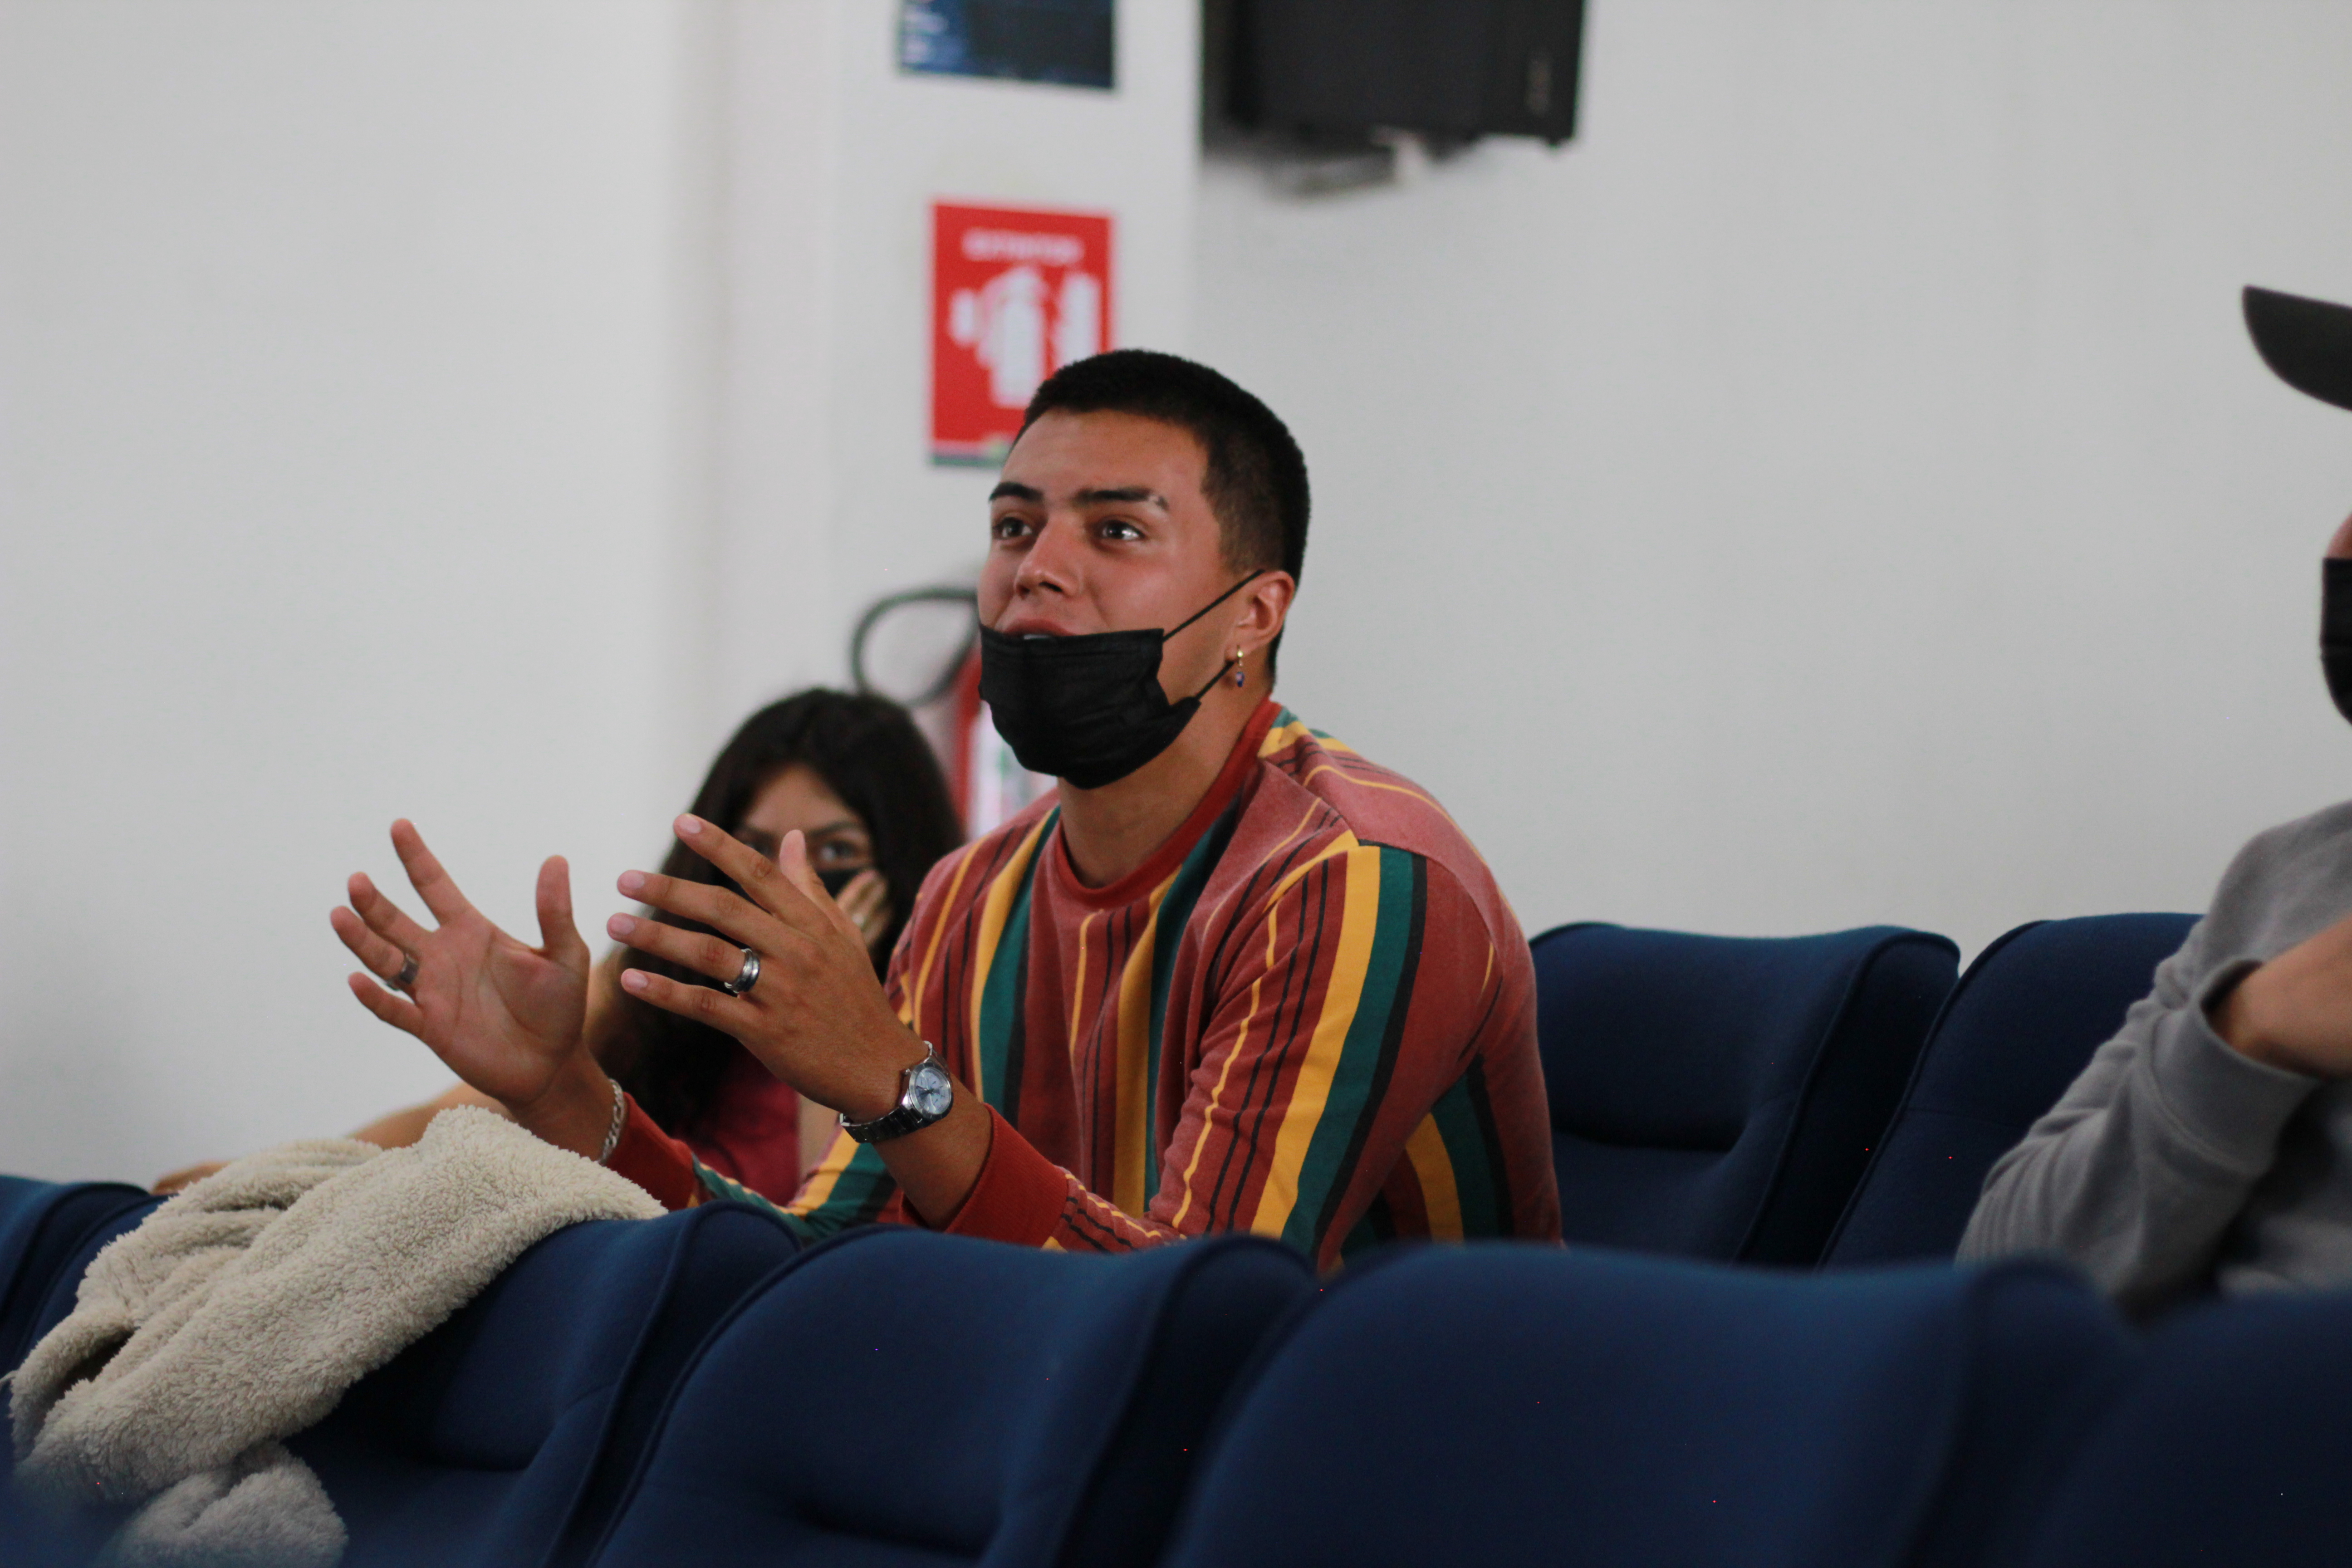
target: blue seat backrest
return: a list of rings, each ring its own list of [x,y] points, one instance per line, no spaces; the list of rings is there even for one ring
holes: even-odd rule
[[[1806,1275],[1608,1253],[1491,1244],[1420,1250],[1343,1278],[1291,1327],[1228,1415],[1181,1521],[1166,1568],[1444,1568],[1446,1564],[1577,1563],[1580,1568],[1934,1565],[1967,1563],[2019,1463],[2038,1451],[2102,1371],[2127,1354],[2128,1332],[2102,1300],[2066,1273],[2040,1264]]]
[[[63,1184],[22,1177],[0,1176],[0,1321],[6,1321],[9,1310],[27,1288],[20,1279],[23,1265],[35,1247],[45,1219],[68,1188]],[[12,1345],[0,1342],[0,1356],[5,1356]],[[0,1366],[2,1372],[15,1363],[11,1362]]]
[[[706,1335],[751,1289],[798,1250],[793,1235],[771,1216],[741,1205],[717,1204],[645,1222],[602,1221],[573,1226],[544,1238],[453,1318],[353,1387],[329,1417],[289,1444],[319,1475],[351,1533],[342,1568],[420,1564],[520,1568],[559,1560],[601,1529],[676,1378]]]
[[[2116,1034],[2131,1005],[2150,993],[2155,968],[2183,943],[2196,916],[2149,912],[2042,921],[2015,928],[1990,946],[1971,963],[1936,1022],[1900,1107],[1832,1241],[1825,1262],[1833,1267],[1952,1256],[1990,1167],[2059,1099],[2100,1045]]]
[[[97,1250],[162,1202],[132,1186],[110,1183],[58,1184],[0,1176],[0,1374],[15,1370],[42,1335],[69,1310],[81,1276]],[[7,1468],[6,1457],[0,1454],[0,1474]]]
[[[13,1371],[37,1342],[73,1309],[82,1277],[98,1252],[118,1237],[136,1228],[163,1200],[124,1184],[102,1183],[58,1184],[0,1177],[0,1371]],[[78,1521],[58,1519],[26,1503],[13,1489],[14,1444],[0,1440],[0,1563],[9,1568],[75,1568],[89,1560],[104,1539],[104,1530]],[[0,1399],[0,1427],[5,1427],[5,1402]]]
[[[1958,950],[1942,937],[1888,926],[1790,939],[1724,938],[1589,924],[1562,927],[1534,939],[1538,1023],[1563,1224],[1568,1239],[1706,1258],[1809,1266],[1816,1261],[1894,1110],[1932,1017],[1954,982]]]
[[[1266,1240],[1228,1236],[1117,1258],[1077,1256],[878,1226],[813,1249],[778,1275],[709,1342],[678,1391],[596,1563],[599,1568],[680,1563],[771,1564],[1084,1564],[1148,1563],[1157,1554],[1205,1433],[1228,1387],[1281,1317],[1312,1297],[1316,1282],[1300,1257]]]
[[[1987,1560],[2006,1568],[2074,1568],[2114,1564],[2157,1568],[2229,1563],[2274,1568],[2333,1568],[2352,1559],[2352,1292],[2263,1298],[2196,1307],[2156,1328],[2128,1381],[2045,1489],[2022,1490],[2011,1500],[2016,1536]]]

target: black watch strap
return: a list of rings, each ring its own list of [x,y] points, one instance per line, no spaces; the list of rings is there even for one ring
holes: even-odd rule
[[[854,1123],[843,1116],[838,1120],[842,1131],[859,1143],[879,1143],[913,1132],[944,1118],[951,1104],[951,1095],[935,1110],[927,1110],[917,1100],[915,1076],[927,1068],[934,1068],[943,1079],[947,1077],[945,1065],[933,1046],[925,1041],[926,1055],[920,1061],[901,1071],[900,1100],[893,1109],[876,1118]]]

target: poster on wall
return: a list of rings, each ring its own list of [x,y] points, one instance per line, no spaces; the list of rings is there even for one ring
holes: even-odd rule
[[[935,464],[993,465],[1003,460],[1031,395],[1054,369],[1112,347],[1112,218],[1106,214],[933,204],[932,376],[930,452]]]
[[[909,73],[988,77],[1101,89],[1115,89],[1115,0],[900,0],[898,47],[900,70]]]

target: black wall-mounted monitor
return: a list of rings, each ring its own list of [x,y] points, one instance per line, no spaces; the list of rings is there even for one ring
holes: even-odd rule
[[[1445,142],[1492,135],[1538,136],[1557,145],[1575,132],[1584,0],[1227,0],[1218,23],[1227,117],[1243,129],[1312,141],[1347,140],[1381,130],[1414,132]]]

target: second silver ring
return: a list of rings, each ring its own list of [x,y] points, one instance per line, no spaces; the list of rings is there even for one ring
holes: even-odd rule
[[[719,982],[720,988],[730,995],[740,997],[748,994],[757,983],[761,971],[761,959],[759,953],[749,947],[741,948],[742,963],[733,980]]]

